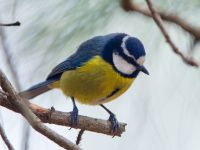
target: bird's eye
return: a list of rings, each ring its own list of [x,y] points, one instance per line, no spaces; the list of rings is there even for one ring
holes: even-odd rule
[[[114,50],[114,54],[119,55],[119,52],[116,50]]]
[[[145,60],[145,56],[142,56],[138,58],[137,61],[138,64],[143,65],[143,64]]]

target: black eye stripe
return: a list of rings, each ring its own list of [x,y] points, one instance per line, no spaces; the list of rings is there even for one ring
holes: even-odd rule
[[[126,53],[125,55],[122,48],[120,51],[114,51],[115,54],[119,55],[124,58],[127,62],[132,64],[137,67],[140,65],[132,58],[131,57],[126,55]]]
[[[137,76],[139,72],[139,70],[135,69],[137,70],[132,73],[133,74],[128,75],[123,73],[119,71],[118,70],[114,65],[113,60],[112,54],[114,54],[118,55],[128,62],[129,63],[133,65],[137,68],[139,67],[139,64],[136,63],[133,59],[134,58],[128,57],[124,54],[123,55],[122,49],[118,49],[120,48],[116,49],[113,49],[110,54],[109,57],[105,55],[104,54],[104,59],[110,63],[112,64],[114,70],[120,74],[121,76],[129,78],[133,78],[137,77]]]

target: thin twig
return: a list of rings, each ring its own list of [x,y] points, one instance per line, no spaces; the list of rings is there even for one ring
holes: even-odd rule
[[[9,95],[9,103],[13,105],[26,119],[29,123],[34,129],[48,138],[56,143],[60,146],[66,149],[73,150],[80,150],[80,148],[78,146],[62,136],[58,134],[54,131],[43,124],[40,120],[31,110],[28,106],[28,102],[25,102],[25,100],[21,99],[14,90],[12,86],[2,71],[0,69],[0,85],[4,91],[8,93]]]
[[[177,24],[179,26],[184,30],[192,35],[197,41],[200,40],[200,28],[194,26],[188,22],[186,21],[188,20],[183,19],[176,14],[172,13],[168,13],[164,11],[159,11],[161,10],[157,11],[157,12],[163,20],[173,23]],[[153,17],[152,16],[151,12],[147,9],[138,4],[137,4],[131,0],[121,0],[121,4],[122,8],[126,11],[132,11],[137,12],[144,15],[144,16],[151,17]]]
[[[22,24],[18,21],[17,21],[13,23],[0,23],[0,26],[20,26]]]
[[[2,45],[3,49],[2,49],[5,55],[5,59],[7,64],[7,66],[10,71],[17,91],[21,91],[22,87],[20,83],[19,74],[17,70],[16,63],[14,66],[13,62],[10,48],[6,41],[7,37],[5,32],[4,29],[5,28],[0,28],[0,38]],[[30,134],[30,126],[27,125],[27,121],[26,123],[23,119],[23,133],[21,143],[21,149],[24,150],[28,150],[28,147],[29,143],[28,145]],[[16,24],[20,24],[19,22],[15,22],[17,23],[13,23]],[[11,25],[10,23],[9,25]]]
[[[8,139],[3,128],[1,124],[0,125],[0,134],[8,149],[10,150],[14,150],[14,148]]]
[[[85,130],[83,129],[81,129],[78,134],[76,142],[77,145],[79,145],[82,139],[83,134]]]
[[[146,0],[147,3],[150,10],[152,14],[152,16],[154,20],[163,34],[166,40],[169,44],[175,53],[179,55],[185,63],[195,67],[199,67],[198,66],[197,62],[196,62],[191,58],[188,57],[183,54],[173,42],[170,37],[165,28],[162,20],[160,16],[156,11],[156,10],[153,5],[151,0]]]
[[[70,112],[66,113],[67,112],[56,111],[58,110],[48,109],[44,108],[32,103],[29,103],[29,106],[34,113],[40,118],[42,122],[46,123],[59,125],[64,126],[71,127],[70,116],[71,115]],[[106,120],[98,119],[90,117],[79,115],[77,126],[72,128],[80,129],[84,129],[85,130],[108,135],[113,136],[111,125],[111,123],[110,122]],[[4,93],[0,93],[0,105],[18,113],[20,112],[10,103],[9,102],[9,97],[7,97]],[[119,127],[118,132],[114,135],[117,136],[121,136],[122,133],[125,132],[125,128],[126,124],[124,123],[119,123]]]

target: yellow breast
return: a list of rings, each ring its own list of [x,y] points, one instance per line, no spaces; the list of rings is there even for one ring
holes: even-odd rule
[[[97,104],[101,104],[112,100],[119,96],[127,90],[130,86],[134,80],[134,78],[127,78],[123,77],[113,69],[111,65],[103,60],[100,56],[96,56],[86,63],[80,67],[74,70],[70,70],[63,73],[60,80],[57,84],[56,86],[60,88],[66,96],[74,97],[76,100],[82,103],[87,104],[93,105]]]

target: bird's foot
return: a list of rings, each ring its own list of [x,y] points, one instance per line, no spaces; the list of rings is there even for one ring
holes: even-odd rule
[[[70,121],[72,127],[76,126],[77,125],[78,117],[78,110],[76,106],[74,107],[72,112],[70,112],[71,116],[70,114],[71,119],[70,117],[71,120]]]
[[[115,114],[111,113],[113,114],[110,114],[110,116],[108,120],[111,122],[112,133],[115,135],[117,132],[119,128],[119,124],[117,119],[116,118]]]

